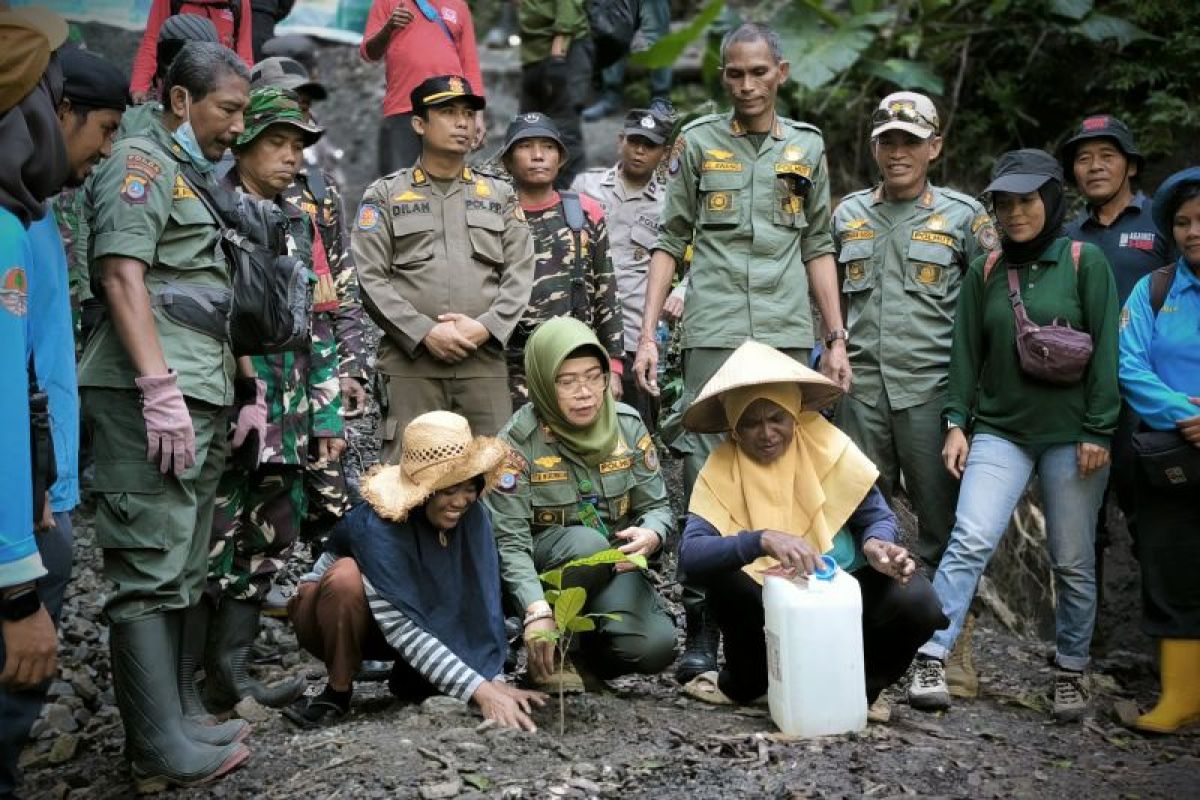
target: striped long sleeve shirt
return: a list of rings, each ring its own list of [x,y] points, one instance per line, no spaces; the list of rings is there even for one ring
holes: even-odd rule
[[[434,636],[420,627],[378,593],[364,576],[363,586],[371,613],[389,645],[397,651],[405,661],[442,693],[467,702],[478,688],[487,678],[479,674]],[[302,577],[301,581],[317,581],[339,558],[331,552],[324,552],[310,572]]]

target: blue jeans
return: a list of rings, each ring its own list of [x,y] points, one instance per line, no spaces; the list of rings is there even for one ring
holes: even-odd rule
[[[36,688],[23,690],[0,687],[0,800],[14,796],[20,778],[17,763],[31,727],[39,716],[50,681]],[[72,561],[73,532],[70,512],[54,512],[56,528],[36,533],[41,558],[48,574],[38,581],[38,593],[43,604],[57,627],[66,587],[70,577]],[[0,667],[4,662],[4,645],[0,638]]]
[[[670,0],[642,0],[639,24],[647,45],[653,45],[670,31]],[[617,95],[621,92],[625,76],[627,59],[623,59],[602,70],[602,79],[604,90]],[[650,86],[652,98],[667,98],[671,87],[672,79],[672,72],[670,67],[654,69],[650,71]]]
[[[983,433],[974,435],[961,485],[953,531],[932,583],[951,625],[937,633],[919,650],[921,654],[943,660],[949,655],[961,630],[979,580],[1000,541],[1032,473],[1037,472],[1045,514],[1048,544],[1056,595],[1056,662],[1060,667],[1079,671],[1087,667],[1097,601],[1094,542],[1096,517],[1110,470],[1106,467],[1082,478],[1078,472],[1076,443],[1033,446],[1020,446],[1001,437]]]

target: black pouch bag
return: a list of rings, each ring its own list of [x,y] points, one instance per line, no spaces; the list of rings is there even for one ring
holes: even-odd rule
[[[1200,487],[1200,449],[1187,442],[1178,431],[1143,430],[1133,434],[1132,445],[1144,478],[1151,487],[1162,490],[1195,490]]]

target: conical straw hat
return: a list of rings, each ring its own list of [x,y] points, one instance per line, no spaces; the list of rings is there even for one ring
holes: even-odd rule
[[[418,416],[409,423],[404,430],[401,463],[396,465],[376,465],[362,483],[362,496],[381,517],[394,521],[403,521],[411,509],[421,504],[435,491],[453,486],[478,475],[484,475],[486,491],[494,488],[500,479],[501,465],[509,451],[508,445],[499,439],[490,437],[472,437],[468,421],[460,415],[444,411],[434,411]]]
[[[727,431],[730,427],[719,396],[725,392],[746,386],[781,383],[797,383],[800,387],[804,411],[817,411],[838,401],[842,391],[834,382],[817,372],[808,368],[771,346],[749,339],[739,347],[705,385],[693,403],[683,414],[682,423],[687,430],[703,433],[715,433]]]

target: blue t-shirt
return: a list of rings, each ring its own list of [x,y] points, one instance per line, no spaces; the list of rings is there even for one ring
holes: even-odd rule
[[[0,504],[0,587],[16,585],[45,575],[34,535],[30,447],[27,332],[28,302],[27,273],[34,261],[26,231],[16,216],[0,206],[0,377],[0,481],[6,496]]]
[[[1108,227],[1101,225],[1088,210],[1066,225],[1065,232],[1069,238],[1094,244],[1100,248],[1108,260],[1115,278],[1119,305],[1123,306],[1139,280],[1152,271],[1172,261],[1172,245],[1159,234],[1153,220],[1151,200],[1139,191],[1127,206]]]
[[[53,212],[48,210],[46,216],[29,226],[28,233],[33,258],[29,272],[29,344],[33,351],[39,384],[48,395],[52,435],[56,459],[57,479],[51,490],[51,507],[54,512],[70,512],[79,502],[78,467],[79,426],[79,405],[75,363],[75,349],[64,245]]]
[[[1175,430],[1177,421],[1200,415],[1200,407],[1190,402],[1189,397],[1200,397],[1200,279],[1184,259],[1179,258],[1175,276],[1157,316],[1153,312],[1150,303],[1150,277],[1140,280],[1121,312],[1119,373],[1122,395],[1147,425],[1156,430]]]

